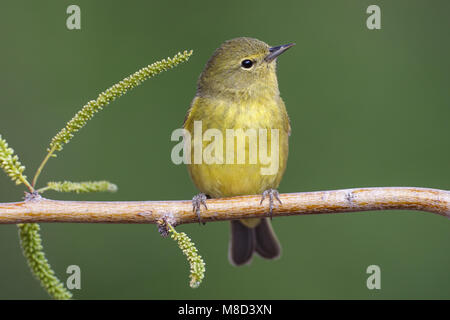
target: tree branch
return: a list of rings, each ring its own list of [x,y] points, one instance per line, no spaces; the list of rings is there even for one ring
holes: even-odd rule
[[[0,203],[0,224],[34,223],[41,222],[98,223],[156,223],[164,217],[170,218],[174,225],[189,223],[198,223],[197,215],[192,211],[192,201],[152,201],[116,202],[61,201],[49,200],[36,196],[27,198],[24,202],[8,203]],[[429,212],[450,218],[450,191],[433,189],[410,187],[383,187],[379,188],[362,188],[312,192],[280,194],[282,205],[275,203],[272,217],[306,214],[337,213],[382,210],[416,210]],[[268,200],[260,204],[261,196],[253,195],[207,200],[208,211],[202,207],[201,217],[203,222],[208,222],[267,216],[268,208]]]

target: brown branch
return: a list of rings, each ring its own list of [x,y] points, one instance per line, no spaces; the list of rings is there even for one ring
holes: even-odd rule
[[[45,199],[38,196],[21,202],[11,203],[0,203],[0,224],[8,224],[46,222],[93,223],[157,223],[162,217],[169,217],[175,224],[198,223],[196,215],[192,210],[192,201],[145,201],[123,202],[58,201]],[[445,216],[450,218],[450,191],[434,189],[407,187],[384,187],[380,188],[365,188],[285,194],[280,195],[281,205],[275,204],[272,217],[305,214],[337,213],[348,212],[382,210],[417,210],[429,212]],[[203,222],[208,222],[267,216],[268,206],[267,199],[261,206],[260,202],[261,196],[256,195],[207,200],[208,211],[202,207],[201,217]]]

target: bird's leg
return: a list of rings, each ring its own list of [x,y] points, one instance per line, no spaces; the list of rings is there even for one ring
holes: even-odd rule
[[[268,189],[263,192],[260,204],[262,204],[266,197],[270,198],[269,199],[269,211],[270,217],[272,220],[272,215],[274,203],[274,198],[281,204],[282,204],[281,200],[279,198],[279,192],[275,189],[269,188],[271,189]]]
[[[202,222],[201,219],[200,213],[201,211],[201,205],[202,205],[207,209],[206,201],[208,198],[208,196],[207,195],[203,193],[200,193],[193,197],[192,202],[193,208],[193,212],[195,212],[198,218],[199,224]]]

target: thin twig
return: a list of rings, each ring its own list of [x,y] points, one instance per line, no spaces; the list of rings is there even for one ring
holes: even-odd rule
[[[22,202],[0,204],[0,224],[8,224],[46,222],[92,223],[157,223],[161,218],[169,216],[176,225],[188,223],[198,223],[197,215],[192,211],[192,201],[145,201],[121,202],[57,201],[38,197]],[[306,214],[336,213],[381,210],[416,210],[434,213],[446,217],[450,218],[450,191],[433,189],[410,187],[383,187],[379,188],[363,188],[299,193],[281,194],[280,199],[283,203],[275,205],[272,217]],[[269,205],[267,201],[260,205],[261,195],[206,200],[209,210],[202,208],[201,216],[203,222],[208,222],[267,216]]]
[[[48,161],[52,156],[56,150],[56,148],[54,145],[48,152],[47,154],[41,163],[36,172],[32,182],[32,187],[34,188],[36,185],[38,179],[43,169]]]

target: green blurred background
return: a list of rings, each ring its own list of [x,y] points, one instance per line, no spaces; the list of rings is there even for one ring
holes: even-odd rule
[[[280,187],[280,192],[292,192],[379,186],[414,186],[450,189],[450,59],[450,1],[367,1],[363,0],[319,1],[20,1],[6,0],[0,3],[0,132],[17,152],[31,177],[45,154],[50,139],[84,104],[106,88],[145,65],[185,49],[194,49],[194,54],[189,62],[150,80],[109,106],[92,120],[55,159],[50,161],[40,181],[107,179],[120,186],[117,194],[76,195],[48,193],[47,197],[55,199],[120,200],[155,200],[190,199],[196,192],[184,166],[176,166],[170,160],[170,132],[180,127],[195,90],[197,78],[209,56],[225,40],[240,36],[256,37],[272,45],[296,42],[296,46],[279,59],[278,70],[280,89],[292,121],[291,151],[286,174]],[[76,299],[201,299],[242,298],[271,299],[336,298],[341,299],[450,298],[450,220],[435,215],[418,212],[386,211],[332,215],[300,216],[274,219],[273,223],[284,248],[281,260],[270,262],[255,258],[251,266],[236,268],[227,263],[228,223],[193,224],[178,227],[191,235],[207,264],[206,278],[199,289],[188,287],[188,264],[174,241],[161,238],[155,225],[41,224],[47,257],[61,279],[65,282],[67,265],[77,264],[82,268],[82,289],[73,291]],[[20,250],[15,225],[2,225],[0,229],[0,299],[47,299],[47,295],[30,273]],[[0,202],[19,201],[23,195],[23,187],[15,187],[2,172],[0,176]],[[76,3],[81,7],[81,31],[69,31],[66,27],[66,6]],[[371,3],[381,6],[382,29],[371,31],[366,28],[366,9]],[[381,266],[381,290],[368,291],[366,267],[373,264]]]

